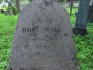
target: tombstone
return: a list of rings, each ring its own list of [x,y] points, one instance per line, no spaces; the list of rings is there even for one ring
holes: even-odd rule
[[[12,6],[13,6],[13,2],[11,1],[8,2],[8,8],[9,6],[8,11],[8,15],[13,15]]]
[[[69,16],[65,9],[57,2],[53,0],[37,0],[33,1],[29,4],[25,6],[23,10],[21,12],[19,16],[18,23],[16,29],[15,35],[14,38],[13,45],[9,61],[9,65],[7,69],[8,70],[79,70],[79,68],[76,57],[76,53],[73,42],[72,35],[72,28],[70,22]]]
[[[9,1],[8,4],[9,7],[13,6],[13,2],[11,1]]]

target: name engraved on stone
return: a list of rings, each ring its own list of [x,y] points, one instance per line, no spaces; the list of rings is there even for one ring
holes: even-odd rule
[[[60,33],[62,31],[61,27],[46,27],[45,26],[44,31],[48,31],[54,33]]]
[[[31,38],[26,37],[25,40],[35,40],[33,41],[38,40],[45,40],[46,39],[47,40],[55,40],[60,39],[58,37],[62,38],[61,37],[61,35],[59,34],[62,30],[61,27],[46,27],[42,28],[42,26],[40,29],[39,26],[35,26],[33,27],[24,27],[23,29],[23,33],[28,33],[30,37]],[[46,33],[44,36],[44,37],[38,38],[36,34],[38,31],[39,33],[39,28],[40,30],[41,31],[44,33]],[[42,38],[46,38],[44,39]]]
[[[26,32],[30,33],[28,32],[32,32],[32,33],[37,31],[39,26],[35,26],[35,27],[30,28],[32,27],[24,27],[23,30],[24,34]]]
[[[39,26],[34,26],[36,27],[23,27],[23,33],[28,33],[26,32],[31,33],[38,32],[39,29],[44,32],[47,32],[45,31],[55,33],[60,33],[62,31],[61,27],[47,27],[41,28],[43,27],[39,28]]]

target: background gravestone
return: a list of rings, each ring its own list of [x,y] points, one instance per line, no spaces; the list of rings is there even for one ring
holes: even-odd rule
[[[76,54],[75,51],[73,42],[72,37],[72,30],[68,13],[66,11],[60,4],[53,0],[37,0],[33,1],[24,8],[21,12],[19,16],[18,23],[16,29],[15,36],[12,49],[10,58],[9,63],[9,68],[8,66],[7,70],[79,70],[76,57],[75,54]]]
[[[10,1],[8,3],[8,9],[5,11],[4,12],[5,15],[13,15],[12,6],[13,8],[13,3],[14,2]]]
[[[11,8],[13,6],[13,2],[11,1],[9,1],[8,4],[9,10],[8,8],[8,13],[9,15],[13,15],[13,12]]]

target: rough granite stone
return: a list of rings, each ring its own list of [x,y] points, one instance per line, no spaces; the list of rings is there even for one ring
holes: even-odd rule
[[[53,0],[34,0],[36,1],[32,1],[31,3],[24,7],[24,8],[21,12],[18,19],[18,23],[16,29],[15,35],[14,37],[13,46],[11,50],[11,53],[9,63],[9,68],[6,69],[9,70],[79,70],[77,61],[76,56],[76,52],[75,50],[73,41],[72,36],[72,27],[70,23],[70,18],[66,10],[57,2]]]

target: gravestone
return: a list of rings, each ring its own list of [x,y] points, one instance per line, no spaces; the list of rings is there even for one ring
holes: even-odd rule
[[[13,3],[14,2],[10,1],[8,3],[8,9],[5,11],[4,12],[5,15],[11,15],[12,17],[13,13],[12,9],[13,5]]]
[[[19,16],[18,23],[16,29],[15,35],[14,38],[13,45],[10,57],[9,64],[9,68],[8,66],[7,70],[79,70],[79,69],[76,57],[76,53],[75,51],[73,42],[72,37],[72,28],[70,22],[69,16],[65,9],[57,2],[53,0],[34,0],[36,1],[32,1],[31,3],[24,7],[24,8],[21,12]]]
[[[8,4],[8,15],[13,15],[12,6],[13,6],[13,2],[11,1],[9,1]]]

